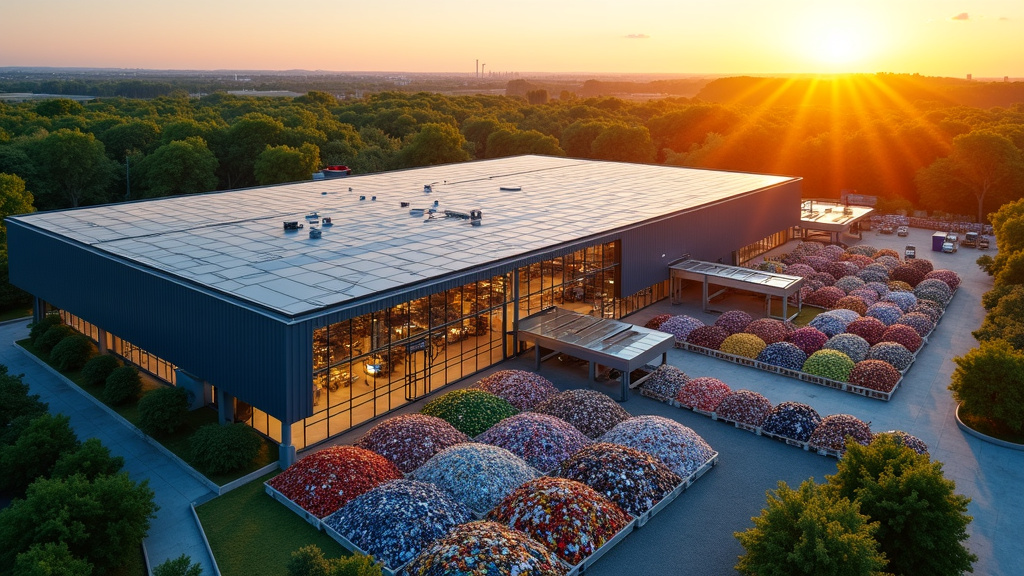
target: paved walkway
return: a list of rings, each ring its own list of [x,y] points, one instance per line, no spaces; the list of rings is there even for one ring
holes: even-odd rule
[[[160,507],[151,523],[149,534],[145,542],[151,565],[155,566],[166,560],[185,554],[203,566],[203,575],[210,576],[214,574],[212,561],[203,542],[201,534],[193,519],[189,503],[211,496],[210,491],[175,462],[95,404],[89,396],[72,387],[24,353],[12,343],[28,336],[27,322],[0,325],[0,342],[9,343],[0,346],[0,363],[8,366],[10,374],[24,374],[24,382],[49,405],[50,412],[68,415],[80,441],[96,436],[115,455],[123,456],[126,469],[134,481],[148,479],[150,488],[154,491],[156,504]]]

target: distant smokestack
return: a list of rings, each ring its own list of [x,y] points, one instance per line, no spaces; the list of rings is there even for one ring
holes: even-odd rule
[[[1008,83],[1009,82],[1009,78],[1008,76],[1004,76],[1004,83]]]
[[[479,59],[477,59],[476,62],[476,77],[479,78],[480,72],[480,66]]]
[[[481,75],[485,75],[485,71],[486,63],[483,63],[481,67]]]
[[[968,82],[972,80],[972,74],[967,74],[966,78]]]

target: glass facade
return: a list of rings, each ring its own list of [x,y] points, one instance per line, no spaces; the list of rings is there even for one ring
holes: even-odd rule
[[[313,330],[313,415],[291,425],[292,444],[301,450],[428,395],[453,382],[472,375],[527,349],[526,344],[514,341],[514,321],[554,305],[601,317],[620,318],[668,296],[668,280],[627,296],[620,295],[621,275],[619,242],[611,242],[590,247],[486,279],[402,303],[393,307]],[[110,351],[160,379],[173,384],[175,366],[68,313],[60,312],[66,323],[97,341],[102,334]],[[236,400],[235,417],[276,441],[281,441],[281,422],[257,408]]]
[[[783,230],[758,241],[743,247],[736,251],[734,265],[745,266],[759,256],[771,250],[788,242],[790,238],[790,234],[789,230]]]

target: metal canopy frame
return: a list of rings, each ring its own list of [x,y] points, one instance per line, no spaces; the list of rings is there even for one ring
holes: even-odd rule
[[[596,317],[557,307],[551,307],[519,320],[518,326],[519,339],[535,343],[535,370],[539,371],[543,361],[561,352],[589,362],[589,381],[595,381],[595,364],[613,367],[622,372],[620,402],[628,399],[627,391],[630,386],[630,373],[661,355],[661,364],[667,363],[667,352],[674,347],[675,341],[672,335],[612,319]],[[541,347],[555,351],[542,357]]]
[[[804,278],[741,267],[690,259],[686,259],[669,265],[674,303],[678,303],[678,295],[683,281],[690,280],[702,282],[702,307],[705,312],[721,312],[709,307],[710,300],[724,293],[730,288],[739,289],[764,294],[766,298],[766,316],[784,320],[792,320],[802,311],[802,300],[800,289],[804,283]],[[782,316],[774,316],[771,311],[772,297],[779,297],[782,301]],[[788,310],[788,300],[794,293],[797,297],[797,311],[790,316]],[[723,287],[714,293],[709,293],[710,284]]]

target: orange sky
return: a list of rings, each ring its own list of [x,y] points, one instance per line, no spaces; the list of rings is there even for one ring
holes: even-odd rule
[[[856,2],[781,0],[652,1],[512,0],[501,2],[450,0],[348,3],[307,0],[301,3],[263,0],[182,0],[172,3],[131,0],[31,0],[5,4],[0,42],[0,66],[108,67],[162,69],[226,69],[445,72],[473,72],[477,58],[494,72],[602,72],[669,73],[900,72],[963,77],[1024,77],[1024,0],[863,0]]]

